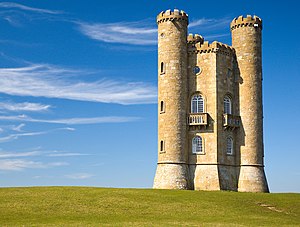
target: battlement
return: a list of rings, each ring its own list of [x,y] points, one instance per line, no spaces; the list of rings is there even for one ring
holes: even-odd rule
[[[257,27],[261,29],[262,29],[262,21],[259,17],[255,16],[247,15],[247,17],[241,16],[234,18],[230,25],[231,30],[233,30],[240,27],[248,27],[246,26],[253,27]]]
[[[174,9],[174,11],[172,11],[169,9],[170,10],[162,11],[159,15],[158,13],[157,20],[157,24],[167,21],[171,21],[176,20],[180,21],[181,20],[186,21],[188,24],[188,14],[181,10],[180,12],[178,9]]]
[[[234,48],[228,45],[215,41],[211,43],[207,42],[209,41],[205,41],[202,43],[198,43],[194,46],[196,46],[197,53],[220,53],[226,55],[231,55],[235,53],[235,52]]]
[[[194,34],[189,34],[187,37],[187,43],[192,44],[201,43],[201,45],[204,41],[204,39],[201,35],[197,34],[193,35]]]

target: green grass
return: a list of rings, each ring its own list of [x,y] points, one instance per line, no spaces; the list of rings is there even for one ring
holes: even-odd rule
[[[78,187],[30,187],[28,188],[0,188],[0,226],[300,226],[300,194],[273,194],[251,193],[221,192],[188,191],[170,190],[135,189],[121,189]]]

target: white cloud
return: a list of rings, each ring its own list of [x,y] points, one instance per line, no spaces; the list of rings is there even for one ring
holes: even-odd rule
[[[48,105],[44,105],[39,103],[32,103],[26,102],[22,103],[4,102],[0,102],[0,109],[4,110],[13,111],[28,111],[35,112],[46,111],[52,106]]]
[[[76,180],[87,179],[93,177],[94,175],[86,173],[74,173],[76,174],[65,175],[66,178],[74,179]]]
[[[141,104],[156,103],[157,89],[155,86],[139,82],[127,83],[119,81],[107,80],[100,80],[92,82],[76,81],[71,77],[92,73],[42,64],[38,64],[25,67],[15,68],[0,68],[0,93],[4,93],[10,95],[58,98],[83,101],[87,101],[108,103],[129,104]]]
[[[12,128],[11,128],[13,131],[22,132],[22,128],[26,126],[25,125],[23,122],[22,124],[20,124],[17,126],[12,126]]]
[[[52,10],[37,8],[29,7],[24,5],[12,2],[4,2],[0,3],[0,8],[14,9],[18,9],[28,11],[39,13],[54,14],[60,14],[63,12],[59,11]]]
[[[82,22],[78,23],[79,27],[79,31],[90,38],[96,40],[111,43],[116,43],[138,45],[157,45],[157,30],[154,26],[150,26],[146,21],[141,21],[139,22],[128,22],[110,23],[104,24],[106,23],[90,23]]]
[[[78,153],[66,152],[65,153],[55,152],[56,153],[51,153],[46,156],[51,157],[65,157],[80,156],[86,156],[91,154]],[[1,158],[1,154],[0,156]]]
[[[56,119],[36,119],[29,117],[25,115],[13,116],[1,116],[0,114],[0,120],[18,121],[29,122],[47,123],[58,124],[74,125],[87,124],[111,123],[119,123],[135,121],[141,119],[137,117],[119,117],[115,116],[101,117],[81,118],[76,118]],[[70,128],[62,128],[62,129],[72,131],[76,129]]]
[[[34,168],[49,168],[51,167],[64,166],[69,164],[65,162],[59,162],[45,163],[32,161],[20,159],[0,159],[0,170],[13,171],[20,171],[25,169]]]
[[[70,128],[59,128],[55,129],[46,131],[34,132],[30,132],[22,133],[12,134],[4,137],[0,137],[0,143],[3,143],[12,141],[18,139],[20,137],[24,137],[35,136],[47,134],[55,131],[62,130],[66,130],[71,131],[74,129]]]
[[[190,28],[194,28],[196,27],[206,31],[212,29],[228,29],[229,31],[229,25],[231,21],[230,19],[226,17],[226,18],[215,19],[213,18],[204,18],[193,20],[189,23],[188,27]]]
[[[108,23],[96,23],[76,22],[79,26],[79,31],[90,38],[96,40],[109,43],[116,43],[136,45],[157,45],[157,30],[154,24],[154,19],[152,24],[147,21],[130,22]],[[215,19],[209,18],[203,18],[201,19],[197,19],[190,22],[189,28],[193,30],[198,29],[197,33],[201,34],[204,33],[208,33],[213,30],[215,32],[220,32],[220,30],[227,29],[227,33],[223,33],[219,35],[209,34],[206,38],[215,38],[224,36],[229,34],[229,29],[228,29],[230,21],[228,18]]]
[[[40,152],[38,151],[33,151],[29,152],[18,152],[20,153],[14,152],[0,152],[0,158],[10,158],[25,157],[35,156],[40,155]]]

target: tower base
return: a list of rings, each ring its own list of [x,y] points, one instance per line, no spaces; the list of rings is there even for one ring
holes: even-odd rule
[[[190,167],[190,171],[192,176],[193,182],[194,190],[210,190],[208,191],[220,190],[220,186],[218,172],[218,166],[216,165],[191,165]]]
[[[154,182],[153,188],[158,189],[190,189],[189,180],[189,174],[188,165],[186,164],[179,164],[167,163],[169,164],[158,163],[155,177]]]
[[[268,194],[269,190],[263,166],[241,166],[240,169],[238,184],[238,191],[241,192],[264,192]]]

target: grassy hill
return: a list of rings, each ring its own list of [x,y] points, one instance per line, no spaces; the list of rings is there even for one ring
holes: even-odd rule
[[[272,194],[250,193],[222,192],[189,191],[167,190],[137,189],[121,189],[78,187],[32,187],[30,188],[0,188],[0,226],[300,226],[300,194]]]

